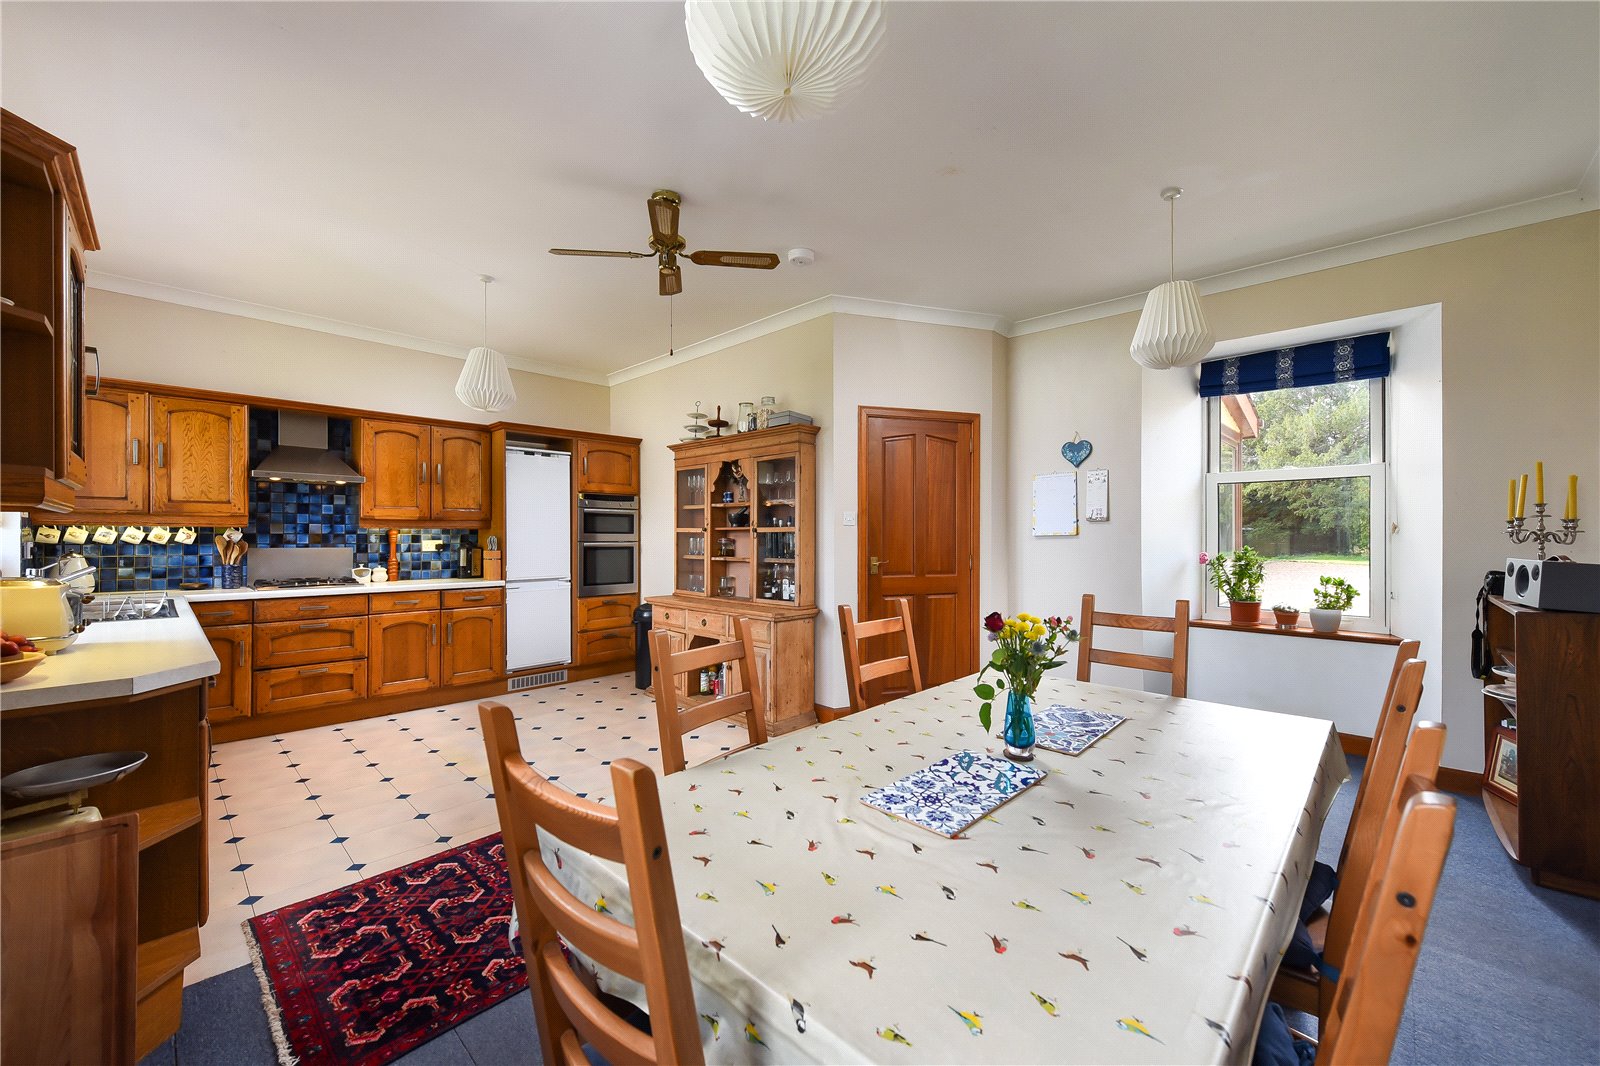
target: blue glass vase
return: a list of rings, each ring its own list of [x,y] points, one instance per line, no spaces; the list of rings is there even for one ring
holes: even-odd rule
[[[1030,761],[1034,758],[1035,730],[1031,709],[1032,699],[1031,695],[1022,694],[1013,688],[1008,691],[1006,713],[1001,739],[1005,742],[1004,755],[1009,759],[1020,762]]]

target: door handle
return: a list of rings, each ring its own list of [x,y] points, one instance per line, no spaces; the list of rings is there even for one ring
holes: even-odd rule
[[[435,479],[436,483],[442,484],[442,464],[435,463]]]
[[[326,604],[309,604],[297,606],[297,610],[302,611],[324,611],[330,609],[330,605]]]
[[[246,664],[246,654],[244,641],[241,641],[236,644],[237,650],[237,665],[243,668]]]
[[[869,574],[876,575],[879,573],[880,562],[877,557],[869,557]]]
[[[93,397],[99,397],[101,390],[101,383],[102,377],[100,355],[97,348],[84,347],[85,353],[92,353],[95,361],[95,384],[92,391],[86,391],[86,395]]]
[[[421,601],[417,599],[409,599],[407,600],[397,600],[393,601],[396,606],[418,605]]]
[[[438,627],[437,623],[430,623],[430,644],[436,646],[438,643]]]
[[[453,645],[453,622],[446,624],[446,645]]]
[[[426,476],[426,462],[419,462],[419,482],[426,483],[427,479]]]
[[[300,623],[298,627],[301,630],[311,630],[328,629],[331,623],[323,620],[322,622],[312,622]]]
[[[299,670],[299,676],[311,676],[329,673],[329,667],[316,667],[318,668],[305,669]]]
[[[140,438],[131,438],[131,465],[136,466],[140,465]]]
[[[486,599],[486,594],[472,594],[463,596],[463,602],[477,602]]]
[[[165,448],[164,443],[158,442],[155,447],[156,449],[156,464],[158,468],[165,469]]]

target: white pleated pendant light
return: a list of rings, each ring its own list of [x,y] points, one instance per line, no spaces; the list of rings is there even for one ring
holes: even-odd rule
[[[1169,282],[1159,285],[1148,294],[1130,349],[1131,357],[1146,369],[1161,370],[1193,365],[1201,361],[1214,345],[1214,336],[1206,320],[1196,286],[1190,281],[1171,280],[1173,273],[1172,258],[1175,243],[1173,230],[1172,205],[1183,190],[1169,187],[1160,194],[1169,204]]]
[[[795,121],[819,116],[833,109],[842,95],[861,80],[870,61],[880,49],[884,31],[883,0],[686,0],[685,20],[689,43],[697,65],[714,88],[734,107],[766,120]]]
[[[498,412],[510,407],[516,402],[516,395],[505,358],[500,352],[488,347],[488,286],[495,278],[481,274],[479,280],[484,284],[484,345],[471,349],[455,387],[455,394],[461,402],[470,408],[485,412]]]

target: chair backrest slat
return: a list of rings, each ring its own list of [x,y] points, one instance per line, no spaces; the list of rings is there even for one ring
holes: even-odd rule
[[[1171,674],[1170,695],[1181,698],[1187,696],[1189,625],[1189,600],[1176,600],[1173,616],[1146,616],[1112,612],[1096,611],[1094,594],[1084,594],[1079,623],[1079,643],[1076,680],[1089,682],[1092,662]],[[1096,649],[1094,645],[1096,629],[1103,627],[1116,628],[1144,632],[1171,632],[1173,636],[1173,653],[1171,657]]]
[[[736,640],[674,652],[668,632],[653,629],[650,634],[652,683],[664,773],[670,775],[686,768],[682,736],[712,722],[744,714],[749,740],[737,750],[767,742],[768,735],[758,662],[747,619],[734,618]],[[743,690],[692,705],[688,710],[680,710],[677,686],[678,676],[725,664],[735,664]]]
[[[895,599],[897,615],[858,623],[850,606],[841,603],[838,609],[851,714],[866,709],[870,704],[865,687],[868,682],[891,676],[908,675],[910,692],[922,692],[923,683],[908,599]],[[869,662],[862,661],[861,641],[889,636],[903,634],[906,647],[904,654]]]
[[[533,772],[522,755],[513,714],[503,703],[481,703],[479,711],[539,1033],[543,1062],[585,1064],[580,1035],[612,1061],[703,1064],[704,1060],[655,773],[634,759],[619,759],[610,767],[615,810],[563,792]],[[624,866],[634,921],[631,929],[572,895],[547,866],[538,835],[542,830],[579,850],[614,858]],[[566,937],[602,965],[621,973],[640,975],[651,1020],[651,1034],[643,1034],[611,1011],[562,954],[558,937]]]
[[[1369,765],[1374,762],[1381,746],[1389,734],[1388,720],[1394,705],[1394,694],[1403,669],[1407,662],[1416,657],[1420,647],[1419,640],[1403,640],[1397,649],[1377,722],[1374,727],[1373,738],[1367,757]],[[1358,785],[1352,808],[1353,812],[1362,810],[1371,776],[1364,773]],[[1347,832],[1336,869],[1343,869],[1347,859],[1353,836]]]

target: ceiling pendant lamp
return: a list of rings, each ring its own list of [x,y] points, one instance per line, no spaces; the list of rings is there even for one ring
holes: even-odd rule
[[[484,345],[471,349],[455,387],[457,399],[470,408],[489,413],[505,410],[516,402],[516,395],[505,356],[488,346],[488,286],[495,280],[492,276],[480,275],[479,280],[484,284]]]
[[[881,45],[884,29],[882,0],[685,0],[685,21],[689,43],[696,63],[709,82],[732,106],[765,120],[794,121],[816,117],[833,109],[842,95],[858,82]]]
[[[1170,187],[1162,191],[1161,197],[1169,203],[1169,280],[1149,292],[1130,349],[1132,359],[1147,369],[1160,370],[1193,365],[1201,361],[1214,345],[1214,337],[1203,312],[1198,291],[1193,282],[1174,280],[1175,236],[1175,200],[1183,193],[1181,188]]]

